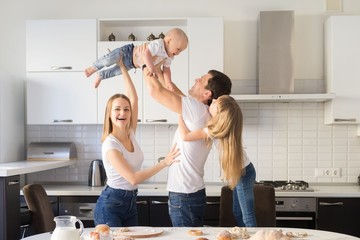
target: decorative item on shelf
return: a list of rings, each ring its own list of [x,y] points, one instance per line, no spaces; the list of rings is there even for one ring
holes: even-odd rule
[[[158,38],[160,39],[164,39],[165,37],[165,33],[164,35],[162,31],[161,33],[160,33]]]
[[[128,36],[128,40],[131,41],[135,41],[136,39],[135,35],[132,33]]]
[[[114,34],[112,33],[108,36],[108,40],[111,41],[115,41],[116,39]]]
[[[147,38],[148,41],[151,41],[156,39],[156,38],[152,32]]]

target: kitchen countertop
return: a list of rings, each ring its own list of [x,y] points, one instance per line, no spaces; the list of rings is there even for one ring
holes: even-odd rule
[[[21,161],[4,163],[0,163],[0,177],[6,177],[30,173],[42,171],[68,166],[74,164],[76,160],[51,161],[47,161],[41,160],[43,161]]]
[[[302,192],[276,191],[275,193],[276,197],[345,197],[360,198],[360,186],[356,184],[349,183],[345,184],[328,183],[324,184],[315,183],[309,185],[316,191],[312,192]],[[104,187],[92,187],[85,185],[55,185],[44,185],[46,191],[49,196],[99,196],[103,188]],[[138,196],[167,196],[166,185],[165,183],[148,183],[146,184],[140,184],[138,188]],[[206,184],[206,193],[209,197],[213,196],[217,197],[220,196],[221,190],[222,185],[218,184]]]

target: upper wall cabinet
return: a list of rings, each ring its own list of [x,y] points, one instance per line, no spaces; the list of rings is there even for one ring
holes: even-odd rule
[[[84,20],[62,20],[55,19],[57,20],[28,20],[26,23],[26,64],[28,72],[39,71],[82,71],[91,63],[96,59],[96,19]]]
[[[56,20],[30,20],[26,22],[26,50],[27,54],[26,58],[27,70],[27,124],[97,124],[97,92],[93,87],[91,80],[87,79],[83,72],[86,67],[92,64],[96,57],[96,20],[67,20],[60,19]]]
[[[223,18],[219,17],[205,17],[203,18],[189,18],[187,22],[187,32],[189,39],[189,72],[190,88],[193,84],[195,79],[199,78],[205,74],[211,69],[223,71],[224,67],[224,31]]]
[[[114,43],[119,46],[133,39],[137,40],[133,43],[136,45],[142,42],[150,40],[150,36],[158,38],[160,34],[164,34],[172,28],[177,27],[185,31],[189,39],[189,44],[187,49],[174,58],[171,68],[172,76],[172,80],[183,93],[187,94],[189,87],[193,85],[193,80],[200,77],[205,74],[211,69],[215,69],[223,71],[223,18],[177,18],[155,19],[99,19],[99,29],[98,33],[99,49],[107,49],[103,46],[109,46],[114,49]],[[140,95],[138,90],[139,102],[142,102],[142,116],[140,112],[139,117],[141,123],[150,124],[158,123],[167,124],[177,124],[178,116],[154,100],[149,94],[145,83],[143,83],[143,94]],[[102,93],[101,84],[99,88],[99,100],[105,103],[105,98],[101,97],[106,95]],[[141,70],[137,69],[136,74],[142,74]],[[115,37],[115,42],[109,42],[110,35],[113,41]],[[211,58],[207,53],[211,48]],[[110,84],[116,84],[114,81]]]
[[[27,74],[27,124],[39,125],[42,124],[97,124],[96,93],[89,81],[85,80],[82,72],[59,72],[55,73],[49,72],[35,72]]]
[[[333,92],[337,96],[332,100],[325,103],[325,124],[360,124],[360,93],[359,95],[360,84],[360,16],[342,16],[332,16],[328,18],[325,24],[325,71],[327,88],[327,92]]]

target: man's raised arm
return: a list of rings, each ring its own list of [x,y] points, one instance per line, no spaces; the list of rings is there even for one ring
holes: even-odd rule
[[[146,85],[149,92],[149,95],[152,97],[161,104],[163,105],[172,111],[177,113],[180,114],[182,113],[182,103],[181,96],[176,93],[169,90],[164,87],[159,81],[156,76],[154,76],[150,73],[146,67],[144,67],[143,70],[143,74]]]

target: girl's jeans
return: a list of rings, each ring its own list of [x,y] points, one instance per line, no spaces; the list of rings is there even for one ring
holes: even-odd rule
[[[123,62],[127,70],[135,68],[133,64],[132,58],[134,45],[133,44],[129,44],[123,46],[119,48],[117,48],[100,58],[96,61],[93,63],[94,67],[98,70],[103,69],[101,68],[112,66],[112,67],[103,70],[98,73],[101,80],[104,79],[110,78],[119,75],[123,74],[122,73],[120,67],[115,63],[118,63],[121,57],[123,57]]]
[[[169,192],[169,213],[172,223],[174,227],[203,227],[203,219],[206,203],[206,197],[205,188],[194,193],[188,194],[183,193]]]
[[[118,227],[137,226],[138,224],[137,208],[136,205],[137,190],[130,191],[128,190],[116,189],[106,186],[97,201],[94,213],[94,221],[95,225],[102,224],[106,224],[112,227]]]
[[[237,224],[237,226],[242,227],[255,227],[257,226],[255,214],[254,197],[253,189],[255,181],[256,175],[255,168],[251,162],[245,169],[245,175],[241,177],[233,192],[233,211]]]

